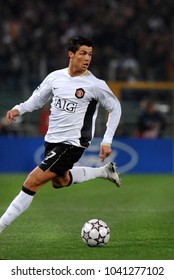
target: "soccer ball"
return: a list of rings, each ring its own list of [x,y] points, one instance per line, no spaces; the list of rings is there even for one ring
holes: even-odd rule
[[[103,221],[98,219],[91,219],[84,224],[81,231],[81,235],[83,242],[89,246],[103,246],[108,243],[108,242],[110,238],[110,229],[107,224]]]

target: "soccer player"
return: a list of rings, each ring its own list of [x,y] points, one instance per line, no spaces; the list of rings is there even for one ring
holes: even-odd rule
[[[51,105],[48,130],[45,136],[45,157],[41,163],[29,174],[23,184],[22,189],[16,197],[11,203],[0,219],[0,233],[29,207],[36,192],[47,182],[51,181],[54,188],[69,187],[72,183],[78,183],[97,178],[101,178],[108,179],[120,187],[120,181],[115,164],[111,162],[101,167],[96,168],[81,166],[74,166],[90,143],[94,135],[95,129],[95,122],[99,104],[109,113],[105,133],[101,143],[99,155],[102,161],[110,155],[112,140],[120,119],[121,113],[121,108],[119,100],[118,100],[104,81],[97,78],[88,70],[91,61],[93,44],[91,40],[85,37],[79,36],[70,40],[68,48],[69,64],[67,68],[55,71],[49,74],[37,88],[28,100],[14,107],[6,113],[6,120],[9,125],[16,117],[25,113],[41,108],[51,99]]]

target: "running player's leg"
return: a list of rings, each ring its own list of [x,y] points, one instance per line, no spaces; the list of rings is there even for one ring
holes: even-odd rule
[[[43,184],[44,184],[56,176],[56,174],[50,171],[46,172],[45,172],[38,167],[36,167],[28,176],[23,184],[22,189],[19,193],[11,203],[5,212],[0,219],[0,232],[1,232],[9,225],[20,215],[29,207],[33,200],[35,194]]]
[[[60,185],[69,185],[71,178],[70,173],[66,170],[69,170],[73,165],[79,159],[83,153],[84,149],[79,148],[71,145],[61,144],[56,145],[54,144],[48,144],[48,148],[46,148],[46,152],[45,157],[41,164],[32,171],[27,177],[22,187],[22,189],[15,199],[12,202],[8,208],[0,219],[0,232],[2,232],[6,226],[10,225],[11,223],[29,207],[32,201],[35,194],[39,189],[43,185],[52,179],[60,177],[59,182]]]
[[[98,178],[108,179],[114,183],[119,187],[121,184],[118,172],[117,172],[115,164],[111,162],[102,167],[96,168],[84,166],[73,166],[75,162],[79,160],[83,153],[84,149],[70,145],[62,144],[57,145],[51,153],[48,153],[48,160],[54,160],[54,154],[58,153],[60,156],[58,160],[51,165],[51,170],[59,175],[52,180],[52,186],[57,189],[68,186],[72,183],[79,183],[93,179]],[[45,170],[47,166],[47,160],[44,160],[40,166]]]
[[[45,148],[46,146],[46,156],[39,166],[42,170],[46,172],[48,169],[53,172],[57,174],[57,176],[52,179],[52,186],[55,188],[59,188],[66,187],[70,185],[72,181],[72,176],[70,171],[69,171],[73,166],[81,157],[84,151],[84,148],[78,147],[71,145],[60,143],[56,144],[52,150],[52,144],[46,143]]]
[[[72,175],[72,183],[79,183],[93,179],[98,178],[108,179],[110,181],[114,183],[119,187],[120,187],[121,183],[118,172],[117,172],[115,163],[111,162],[101,167],[95,167],[97,168],[82,166],[74,166],[70,171]]]

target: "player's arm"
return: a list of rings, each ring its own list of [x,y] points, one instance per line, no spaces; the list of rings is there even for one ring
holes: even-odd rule
[[[15,105],[12,109],[7,112],[6,116],[6,120],[9,125],[15,119],[16,116],[22,115],[27,112],[31,112],[40,108],[41,108],[50,100],[51,96],[51,75],[50,73],[41,84],[33,93],[29,98],[29,99],[24,102],[19,104],[20,105]]]
[[[104,81],[102,81],[98,86],[98,96],[100,104],[103,106],[108,113],[108,117],[106,126],[106,130],[104,134],[103,139],[101,143],[99,156],[101,157],[102,161],[111,154],[111,146],[114,135],[119,123],[121,115],[121,106],[119,101]]]
[[[98,95],[100,99],[99,100],[100,103],[105,109],[108,113],[108,116],[106,125],[106,129],[105,133],[103,137],[102,144],[106,143],[111,145],[112,144],[112,140],[117,128],[120,121],[121,115],[121,107],[120,102],[116,96],[113,93],[108,86],[104,83],[101,88],[99,88],[100,91]]]
[[[106,129],[105,133],[103,137],[102,143],[106,143],[111,145],[112,143],[113,138],[117,128],[118,127],[121,115],[121,106],[119,101],[113,94],[113,98],[108,96],[107,105],[105,108],[108,113],[108,117],[106,125]]]

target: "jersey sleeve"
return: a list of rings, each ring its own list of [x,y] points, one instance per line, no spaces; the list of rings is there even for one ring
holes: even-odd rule
[[[121,107],[120,103],[118,99],[113,93],[105,82],[100,80],[97,87],[97,94],[99,103],[103,106],[108,113],[109,113],[108,118],[106,125],[106,130],[103,137],[101,144],[111,144],[115,133],[119,123],[121,115]]]
[[[13,107],[13,109],[18,109],[21,115],[27,112],[31,112],[38,109],[43,107],[51,98],[52,91],[51,82],[51,74],[49,74],[43,81],[34,91],[32,95],[31,95],[29,99],[22,103]]]

